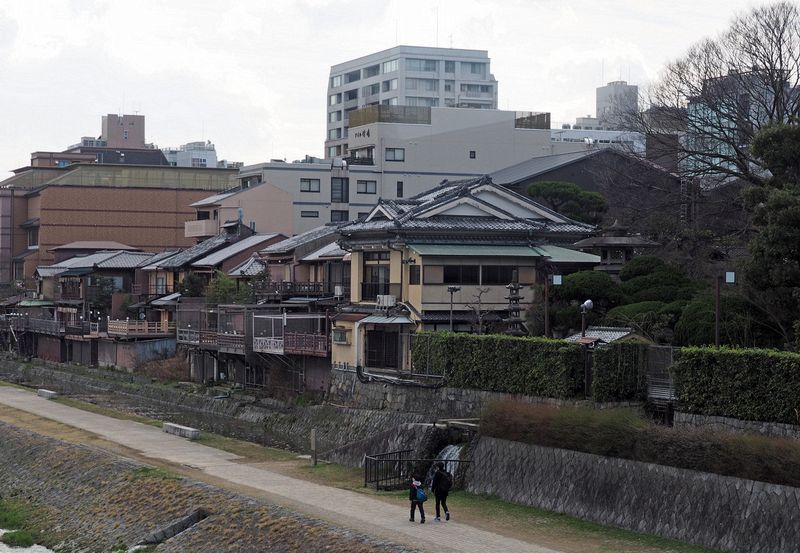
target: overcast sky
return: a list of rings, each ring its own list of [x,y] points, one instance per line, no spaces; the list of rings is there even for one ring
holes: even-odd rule
[[[499,82],[500,109],[550,111],[555,123],[594,113],[594,87],[619,78],[641,85],[656,77],[664,63],[681,55],[692,42],[724,30],[733,14],[753,6],[752,0],[306,0],[288,1],[76,0],[72,1],[0,0],[0,178],[11,169],[27,165],[32,151],[62,150],[83,136],[99,136],[101,114],[123,112],[145,114],[147,140],[165,148],[204,138],[215,143],[219,158],[255,163],[274,158],[298,159],[307,154],[322,156],[325,131],[326,84],[331,65],[400,44],[482,49],[489,51],[493,73]]]

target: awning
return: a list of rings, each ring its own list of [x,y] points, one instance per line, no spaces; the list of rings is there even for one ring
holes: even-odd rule
[[[53,302],[48,300],[29,299],[23,300],[18,303],[16,307],[50,307],[55,306]]]
[[[374,315],[370,315],[359,321],[362,323],[379,324],[383,325],[394,324],[413,324],[415,323],[405,316],[392,316]]]
[[[535,246],[535,249],[539,250],[550,262],[557,263],[571,263],[600,264],[601,260],[600,256],[595,255],[558,246],[550,245]]]
[[[177,305],[177,300],[181,297],[181,293],[177,292],[151,301],[150,305],[154,306],[158,306]]]

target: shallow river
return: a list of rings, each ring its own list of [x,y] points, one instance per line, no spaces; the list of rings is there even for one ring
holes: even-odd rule
[[[0,553],[52,553],[52,551],[42,546],[37,545],[27,548],[12,548],[0,542]],[[0,529],[0,536],[7,531]]]

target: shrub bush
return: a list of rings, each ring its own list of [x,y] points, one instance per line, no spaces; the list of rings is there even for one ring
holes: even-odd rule
[[[633,400],[644,400],[647,394],[646,375],[646,368],[648,345],[639,343],[618,343],[595,349],[593,354],[592,373],[592,398],[597,402]]]
[[[616,307],[610,310],[606,316],[606,321],[614,323],[625,323],[650,314],[658,313],[666,304],[659,301],[645,301]]]
[[[35,544],[35,540],[31,532],[24,530],[14,530],[4,534],[0,537],[0,541],[11,547],[30,547]]]
[[[634,414],[630,409],[597,410],[576,408],[556,408],[511,401],[491,402],[484,410],[479,431],[485,435],[503,439],[606,456],[615,457],[791,486],[800,486],[800,444],[793,440],[744,434],[727,434],[690,430],[679,430],[653,425]]]
[[[622,282],[628,281],[636,277],[650,274],[660,269],[667,267],[666,263],[659,257],[653,256],[638,256],[626,263],[620,272],[619,277]]]
[[[798,413],[800,406],[800,354],[767,350],[717,348],[683,348],[672,368],[679,405],[682,410],[707,415],[732,417],[745,420],[778,422],[800,424]]]
[[[583,391],[583,357],[580,345],[543,338],[520,338],[502,335],[481,335],[441,332],[420,332],[415,337],[412,353],[412,361],[416,370],[427,370],[432,373],[446,376],[450,386],[555,398],[571,398]]]

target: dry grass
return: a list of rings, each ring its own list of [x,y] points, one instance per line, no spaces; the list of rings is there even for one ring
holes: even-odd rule
[[[190,367],[183,357],[177,356],[171,358],[152,361],[139,365],[135,371],[138,373],[160,381],[184,381],[190,378]]]

